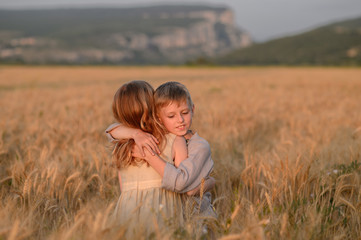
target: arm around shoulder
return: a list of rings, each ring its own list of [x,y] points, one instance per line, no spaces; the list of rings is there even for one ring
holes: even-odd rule
[[[188,148],[189,151],[188,158],[181,162],[178,168],[170,164],[166,164],[164,170],[164,174],[162,183],[162,187],[166,189],[171,191],[183,193],[192,190],[200,184],[202,178],[207,177],[213,168],[213,161],[211,158],[211,154],[209,144],[205,140],[203,141],[191,142]]]
[[[160,151],[157,144],[159,143],[157,139],[151,134],[143,131],[140,129],[128,127],[120,123],[113,123],[105,130],[108,140],[111,142],[116,142],[120,140],[127,139],[132,139],[134,140],[136,145],[142,153],[143,157],[145,154],[143,147],[147,149],[154,155],[153,151],[154,152],[159,154],[161,152]]]
[[[180,163],[187,158],[188,154],[187,146],[185,138],[182,136],[176,136],[176,137],[173,144],[174,160],[174,165],[177,167],[179,167]]]
[[[120,126],[120,124],[118,123],[114,123],[112,124],[106,128],[105,133],[107,137],[109,142],[116,142],[117,140],[111,133],[113,130]]]

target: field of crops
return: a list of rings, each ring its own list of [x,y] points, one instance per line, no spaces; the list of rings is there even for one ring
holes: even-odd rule
[[[361,237],[361,68],[301,68],[271,67],[231,68],[131,67],[34,67],[0,66],[0,239],[121,239],[125,229],[111,221],[111,216],[120,193],[115,169],[111,165],[111,147],[104,136],[104,130],[113,120],[111,106],[113,95],[120,85],[134,79],[148,80],[154,87],[167,81],[180,81],[188,87],[195,104],[193,128],[210,143],[215,164],[214,175],[218,183],[212,193],[219,220],[211,226],[215,237],[221,239],[357,239]],[[203,238],[189,222],[176,231],[160,229],[154,237],[158,239],[180,238],[189,239]]]

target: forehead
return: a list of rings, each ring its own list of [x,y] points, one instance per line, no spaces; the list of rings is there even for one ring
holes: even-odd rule
[[[190,109],[190,107],[187,101],[176,101],[171,102],[167,105],[163,107],[161,107],[161,111],[165,112],[180,111],[186,109]]]

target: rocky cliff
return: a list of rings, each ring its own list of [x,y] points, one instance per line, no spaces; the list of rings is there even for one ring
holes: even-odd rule
[[[236,27],[232,10],[224,7],[184,6],[157,6],[159,7],[100,10],[91,9],[77,10],[3,11],[0,15],[0,36],[3,36],[0,42],[0,62],[50,63],[87,64],[89,63],[126,64],[180,64],[197,57],[213,57],[231,50],[248,46],[253,43],[249,34]],[[29,21],[21,26],[19,19],[29,17]]]

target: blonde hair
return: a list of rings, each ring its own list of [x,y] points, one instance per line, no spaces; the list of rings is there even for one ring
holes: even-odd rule
[[[188,106],[191,110],[193,106],[193,103],[189,92],[187,88],[182,84],[178,82],[166,82],[158,87],[155,92],[154,94],[155,104],[155,110],[158,115],[160,108],[165,107],[172,103],[187,103]]]
[[[154,107],[154,89],[149,83],[139,80],[135,80],[122,85],[117,91],[114,96],[112,107],[114,118],[120,123],[127,127],[140,129],[145,132],[152,134],[161,142],[163,141],[164,135],[162,128],[156,120],[155,122]],[[136,159],[131,156],[131,151],[134,144],[134,139],[125,139],[117,142],[113,151],[113,159],[117,168],[124,168],[130,165],[135,165],[144,163],[146,161],[142,159]]]

